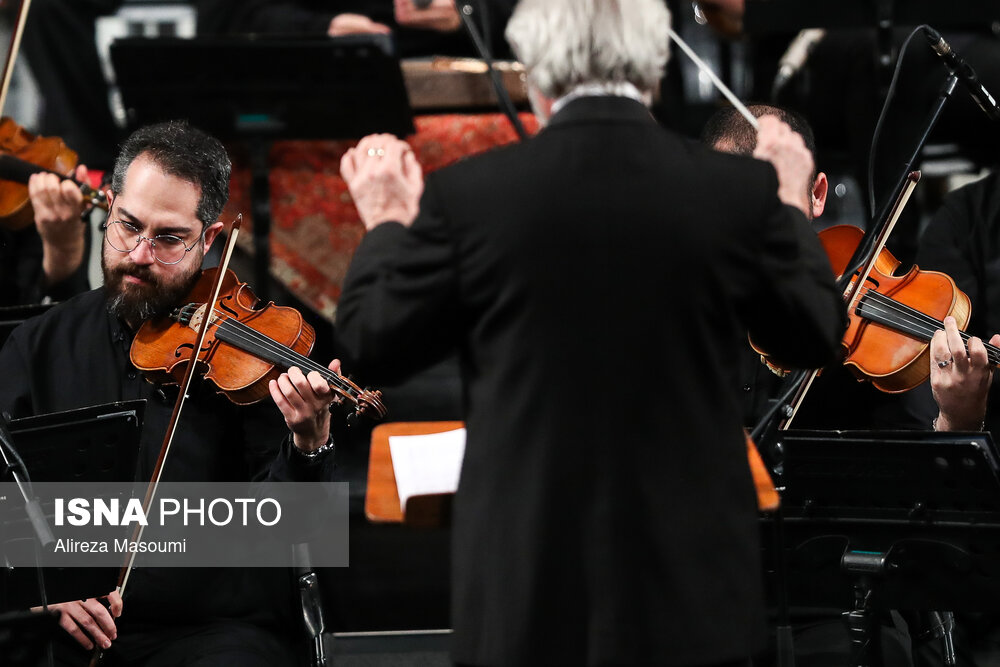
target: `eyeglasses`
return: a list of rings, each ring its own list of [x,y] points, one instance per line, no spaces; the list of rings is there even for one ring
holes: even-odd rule
[[[171,265],[179,263],[204,237],[204,232],[189,246],[185,246],[183,238],[170,234],[161,234],[151,238],[143,236],[140,229],[130,222],[118,220],[108,222],[104,225],[105,237],[110,247],[117,251],[124,253],[129,253],[136,249],[143,240],[147,241],[155,259],[162,264]]]

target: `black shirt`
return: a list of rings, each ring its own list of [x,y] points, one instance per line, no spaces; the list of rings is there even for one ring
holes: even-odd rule
[[[44,275],[42,262],[43,256],[42,240],[33,224],[23,229],[15,231],[0,228],[0,306],[9,306],[40,303],[45,296],[55,301],[65,300],[88,289],[87,266],[86,259],[89,247],[89,233],[84,254],[84,260],[78,268],[64,280],[54,284],[49,284]]]
[[[130,399],[147,399],[137,480],[149,480],[173,406],[177,388],[161,388],[146,382],[127,357],[133,333],[107,310],[103,287],[80,295],[17,328],[0,352],[0,409],[20,417]],[[193,387],[163,471],[162,481],[317,481],[331,478],[333,462],[329,455],[310,462],[294,451],[278,408],[270,401],[242,407],[233,404],[200,379]],[[233,619],[264,627],[282,628],[288,617],[291,573],[278,567],[265,569],[137,568],[131,575],[119,628],[120,634],[136,628],[188,624],[196,626],[209,620]]]

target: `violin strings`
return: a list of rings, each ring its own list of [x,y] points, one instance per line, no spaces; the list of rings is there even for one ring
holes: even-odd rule
[[[270,361],[282,364],[286,367],[297,366],[307,372],[315,369],[330,384],[342,392],[345,397],[356,402],[361,392],[346,379],[290,348],[272,339],[219,309],[213,309],[218,325],[219,338],[225,342],[229,342],[247,351],[263,357]],[[365,400],[379,411],[384,413],[384,407],[376,395],[368,395]]]
[[[339,387],[346,390],[351,390],[337,374],[290,348],[274,341],[268,337],[236,319],[220,314],[222,320],[219,325],[221,331],[226,332],[223,340],[243,346],[249,352],[259,351],[265,354],[269,354],[268,360],[275,361],[283,364],[287,367],[297,366],[307,372],[313,370],[317,371],[329,382],[335,383]]]
[[[231,343],[244,350],[286,367],[297,366],[306,370],[316,370],[329,382],[350,393],[353,388],[346,384],[341,377],[294,350],[277,342],[218,309],[213,310],[221,340]]]
[[[859,315],[864,311],[881,314],[885,320],[884,324],[922,340],[929,341],[935,331],[943,329],[943,323],[918,310],[891,298],[871,288],[864,288],[858,306]],[[984,342],[990,362],[995,365],[1000,364],[1000,348]],[[972,337],[968,332],[960,331],[960,336],[966,344]],[[891,317],[895,314],[899,319]]]

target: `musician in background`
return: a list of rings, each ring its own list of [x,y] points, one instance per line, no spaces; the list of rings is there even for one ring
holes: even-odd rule
[[[417,0],[197,0],[198,16],[198,33],[202,35],[258,33],[265,34],[291,34],[339,36],[361,34],[393,34],[400,57],[436,55],[478,56],[462,25],[456,0],[431,0],[425,4]],[[473,0],[470,4],[473,10],[473,16],[493,56],[500,58],[509,57],[509,50],[503,37],[503,31],[516,0]]]
[[[159,387],[146,381],[129,359],[129,350],[137,329],[149,319],[165,315],[182,303],[201,274],[202,258],[224,224],[218,220],[229,194],[230,161],[221,143],[184,123],[166,123],[139,129],[122,146],[112,180],[112,204],[102,246],[103,287],[80,295],[19,326],[0,351],[0,410],[17,418],[124,400],[146,399],[137,480],[150,479],[176,398],[176,387]],[[290,606],[292,574],[284,569],[139,568],[132,570],[123,605],[111,595],[111,612],[94,599],[56,604],[66,634],[58,646],[60,664],[87,665],[92,646],[110,647],[109,657],[118,664],[141,665],[183,664],[266,667],[295,665],[297,627]],[[193,383],[182,421],[164,466],[163,482],[319,481],[331,478],[333,465],[329,407],[333,401],[329,387],[317,372],[306,376],[294,367],[270,384],[271,402],[237,407],[205,382]]]
[[[61,301],[88,290],[87,259],[89,244],[88,228],[82,217],[89,208],[78,186],[53,174],[39,173],[31,176],[28,187],[29,199],[34,212],[34,224],[19,230],[0,229],[0,306],[8,306],[40,303],[44,300]],[[74,175],[79,182],[87,182],[88,172],[85,166],[79,164]]]
[[[859,381],[839,363],[828,366],[814,383],[794,424],[798,428],[849,429],[980,430],[992,377],[983,342],[974,336],[969,342],[967,356],[954,319],[949,317],[931,341],[930,381],[904,394],[887,394]],[[929,263],[951,276],[973,300],[973,330],[991,330],[987,293],[973,276],[988,274],[990,261],[996,264],[1000,255],[990,221],[1000,221],[1000,197],[993,196],[999,182],[994,176],[951,195],[926,232],[920,264],[925,269]],[[846,626],[835,609],[828,613],[812,610],[795,614],[797,665],[827,664],[830,656],[839,655],[846,664],[852,651]],[[934,664],[939,645],[925,617],[910,613],[903,622],[899,614],[884,617],[882,629],[883,659],[887,665],[910,665],[908,647],[912,639],[916,665]],[[741,365],[745,426],[754,427],[783,389],[783,381],[762,363],[758,354],[748,346]],[[739,112],[727,107],[716,113],[707,123],[701,138],[718,150],[750,155],[756,146],[756,133]],[[753,105],[748,108],[756,118],[771,114],[785,121],[813,151],[815,142],[811,126],[797,113],[770,105]],[[823,212],[827,191],[826,176],[818,171],[807,194],[816,218]],[[968,659],[970,648],[963,636],[957,646],[961,658]],[[956,632],[962,635],[976,625],[964,618]],[[1000,336],[994,335],[989,343],[1000,346]],[[976,302],[988,304],[977,309]]]
[[[69,147],[77,152],[81,161],[100,171],[110,170],[114,157],[114,148],[125,136],[112,115],[109,99],[109,86],[103,72],[96,43],[96,22],[99,17],[113,15],[125,0],[32,0],[23,34],[22,49],[38,87],[42,103],[38,132],[43,135],[60,137]]]

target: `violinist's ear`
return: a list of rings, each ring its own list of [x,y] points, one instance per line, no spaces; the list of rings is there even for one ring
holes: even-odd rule
[[[205,239],[205,252],[209,249],[223,227],[224,223],[221,221],[217,221],[206,228],[204,237]]]
[[[812,218],[818,218],[824,211],[828,193],[829,184],[827,176],[824,172],[819,172],[814,180],[811,195]]]

